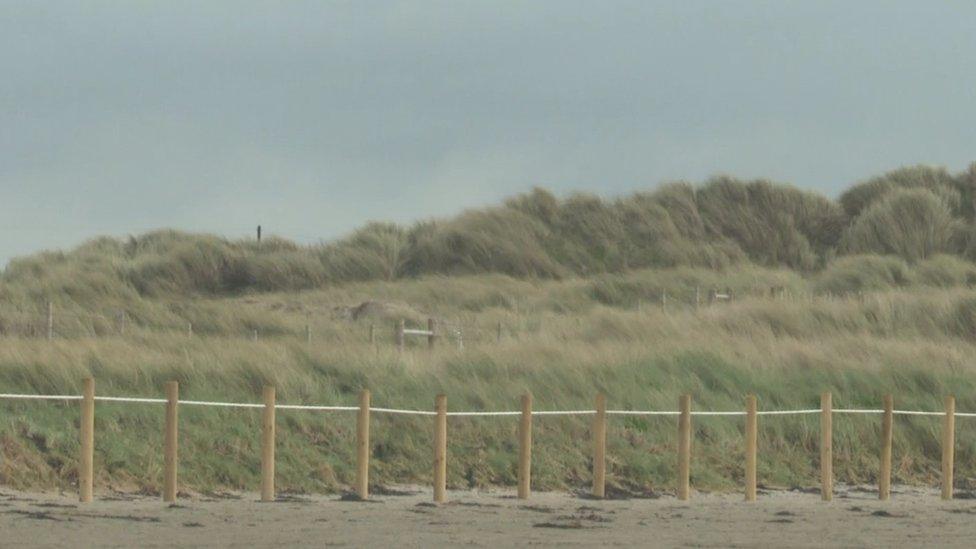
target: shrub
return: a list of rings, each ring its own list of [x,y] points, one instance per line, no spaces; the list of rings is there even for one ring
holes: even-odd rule
[[[833,262],[814,279],[814,287],[816,291],[843,294],[855,293],[861,291],[889,289],[895,287],[908,286],[912,281],[911,272],[907,263],[901,258],[889,256],[865,255],[843,257]]]
[[[863,212],[854,222],[844,236],[842,247],[844,252],[854,254],[872,253],[881,254],[895,254],[913,263],[937,253],[948,251],[958,224],[944,201],[931,192],[923,189],[904,189],[891,192]]]

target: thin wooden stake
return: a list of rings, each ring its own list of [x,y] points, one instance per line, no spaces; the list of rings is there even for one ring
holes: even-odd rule
[[[941,497],[944,501],[953,499],[954,454],[955,396],[946,396],[944,401],[945,409],[943,428],[942,455],[942,490]]]
[[[890,495],[890,489],[892,462],[893,407],[893,399],[892,395],[884,395],[883,400],[883,409],[881,443],[880,473],[879,478],[879,499],[884,501],[889,499]]]
[[[519,425],[519,450],[518,473],[518,488],[517,495],[518,499],[526,499],[530,496],[531,476],[532,427],[532,396],[529,392],[522,396],[521,402],[522,406],[522,412]]]
[[[81,502],[85,503],[93,501],[94,430],[95,396],[95,386],[93,378],[86,378],[83,382],[83,397],[81,403],[80,441],[81,451],[79,469],[79,494]]]
[[[691,395],[687,394],[679,396],[678,444],[678,477],[677,494],[679,500],[685,501],[690,498],[690,476],[691,444],[692,440],[691,431]]]
[[[447,396],[442,394],[436,396],[435,403],[435,411],[436,413],[434,426],[435,430],[434,443],[434,501],[438,503],[446,502],[447,431]]]
[[[262,456],[261,501],[268,502],[275,500],[275,410],[276,391],[274,386],[265,386],[263,391],[264,407],[263,411]]]
[[[167,400],[165,416],[164,461],[164,483],[163,498],[164,502],[175,502],[178,494],[178,413],[179,385],[177,381],[166,382],[165,388]]]
[[[360,499],[367,500],[369,496],[369,474],[370,442],[370,404],[371,396],[369,390],[363,389],[360,394],[359,403],[359,409],[357,419],[357,491]]]
[[[822,501],[832,501],[833,480],[832,463],[832,396],[830,392],[826,392],[821,395],[821,442],[820,446],[821,486]]]
[[[758,434],[757,399],[755,395],[748,395],[746,398],[746,416],[745,439],[746,452],[745,477],[745,500],[749,502],[756,502],[757,494],[757,450]]]
[[[395,325],[395,343],[397,351],[401,353],[404,351],[405,345],[405,337],[404,333],[405,327],[405,322],[402,318]]]
[[[606,414],[606,396],[602,393],[597,395],[596,400],[596,413],[594,419],[592,432],[594,448],[593,451],[593,478],[592,495],[596,498],[605,498],[606,458],[606,433],[607,429]]]

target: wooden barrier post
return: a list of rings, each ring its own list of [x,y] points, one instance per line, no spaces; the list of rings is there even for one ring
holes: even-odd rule
[[[745,499],[748,503],[756,501],[757,493],[757,450],[758,434],[757,399],[755,395],[748,395],[746,398],[746,414],[745,437],[746,453],[745,476]]]
[[[404,351],[405,343],[405,337],[404,333],[405,327],[405,321],[401,318],[395,325],[395,331],[394,338],[397,351],[402,353]]]
[[[264,403],[263,416],[261,496],[261,501],[268,502],[275,500],[275,423],[275,408],[276,392],[274,386],[265,386],[263,392]]]
[[[890,495],[890,489],[892,462],[893,401],[892,395],[884,395],[883,400],[883,411],[881,441],[881,451],[879,485],[879,499],[883,501],[889,499]]]
[[[687,394],[679,396],[678,444],[678,476],[677,495],[679,500],[686,501],[690,498],[690,471],[691,449],[691,394]]]
[[[164,502],[175,502],[178,494],[178,413],[179,385],[177,381],[166,382],[165,390],[167,399],[165,421],[164,456],[164,481],[163,498]]]
[[[435,345],[435,337],[436,321],[432,318],[428,318],[427,325],[427,330],[429,333],[427,337],[428,347],[429,349],[433,349]]]
[[[435,405],[434,461],[434,501],[437,503],[442,503],[446,501],[447,432],[447,396],[442,394],[436,396]]]
[[[370,401],[371,397],[369,389],[363,389],[360,394],[357,421],[357,491],[360,499],[367,500],[369,496],[368,482],[369,476],[370,441],[369,428],[370,430]]]
[[[518,486],[517,495],[518,499],[526,499],[530,496],[531,476],[532,425],[532,396],[529,392],[522,396],[521,402],[522,406],[522,412],[519,425],[519,449],[518,472]]]
[[[79,496],[82,503],[93,501],[94,427],[94,417],[95,409],[94,405],[95,387],[93,378],[86,378],[83,382],[83,397],[81,403],[80,441],[81,451],[79,470]]]
[[[942,457],[942,490],[941,497],[944,501],[953,499],[954,452],[954,431],[955,401],[954,396],[946,396],[944,401],[945,411],[943,426]]]
[[[830,392],[826,392],[821,395],[821,442],[820,446],[821,486],[822,501],[832,501],[833,478],[832,467],[832,396]]]
[[[606,433],[607,429],[606,414],[606,396],[602,393],[597,395],[596,400],[596,413],[594,419],[592,432],[594,448],[593,451],[593,480],[592,493],[593,497],[601,499],[605,497],[606,453]]]

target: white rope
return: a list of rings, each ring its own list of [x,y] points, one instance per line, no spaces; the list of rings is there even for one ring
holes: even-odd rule
[[[607,410],[607,415],[657,415],[672,416],[679,415],[679,412],[675,411],[651,411],[629,410]]]
[[[125,397],[118,397],[96,396],[93,399],[97,401],[120,402],[147,403],[168,403],[166,399],[147,398]]]
[[[75,395],[43,395],[21,394],[0,394],[0,398],[7,399],[23,399],[46,400],[79,400],[83,397]]]
[[[418,415],[433,416],[437,413],[432,411],[418,410],[404,410],[400,409],[382,408],[372,407],[369,409],[373,412],[384,413],[396,414],[413,415]]]
[[[812,414],[821,413],[821,409],[801,409],[799,410],[784,410],[780,411],[774,410],[761,411],[757,411],[757,415],[791,415]]]
[[[864,414],[880,414],[884,413],[884,410],[868,409],[833,409],[832,412],[835,413]]]
[[[359,406],[298,405],[290,404],[276,404],[275,409],[322,411],[359,411]],[[39,400],[80,400],[84,397],[77,395],[45,395],[0,393],[0,399]],[[179,404],[194,406],[228,407],[235,408],[264,408],[265,404],[186,400],[178,400]],[[486,417],[517,416],[521,415],[521,411],[457,411],[445,413],[449,417]],[[607,410],[606,415],[661,416],[678,416],[681,412],[668,410]],[[96,401],[130,403],[166,404],[168,400],[156,398],[95,396]],[[438,415],[435,411],[371,407],[371,411],[379,413],[432,416]],[[595,415],[597,410],[541,410],[532,412],[532,415],[545,416],[576,415]],[[799,409],[797,410],[771,410],[757,411],[757,415],[786,415],[819,414],[822,409]],[[747,415],[746,411],[691,411],[692,416],[742,416]],[[945,412],[904,410],[892,410],[894,415],[937,416],[946,416]],[[833,409],[832,412],[843,414],[882,414],[885,410],[873,409]],[[956,417],[976,417],[976,412],[955,412]]]
[[[180,400],[179,403],[182,404],[194,406],[206,406],[223,407],[246,408],[265,408],[264,404],[244,403],[218,402],[202,401],[184,400]]]

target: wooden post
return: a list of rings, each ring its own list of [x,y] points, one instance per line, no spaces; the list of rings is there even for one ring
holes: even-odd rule
[[[518,473],[518,486],[517,495],[518,499],[526,499],[530,496],[531,476],[532,418],[532,397],[530,393],[527,393],[522,396],[521,402],[522,406],[522,412],[519,425],[519,450]]]
[[[833,478],[832,467],[832,396],[830,392],[826,392],[821,395],[821,441],[820,445],[821,491],[823,501],[832,501]]]
[[[82,503],[92,502],[93,496],[94,435],[94,395],[95,387],[93,378],[86,378],[83,382],[83,397],[81,403],[80,444],[81,450],[78,478],[79,476],[79,496]]]
[[[884,501],[889,499],[890,495],[890,489],[892,462],[893,401],[892,395],[884,395],[883,400],[883,414],[882,423],[881,446],[880,472],[879,479],[879,499]]]
[[[265,386],[263,392],[264,403],[263,416],[261,496],[261,501],[268,502],[275,500],[274,478],[275,474],[275,406],[276,392],[274,386]]]
[[[500,343],[502,338],[502,324],[500,321],[497,323],[496,330],[496,343]]]
[[[436,396],[435,405],[435,411],[436,413],[434,427],[435,427],[434,440],[434,500],[437,504],[446,501],[447,429],[447,396],[442,394]]]
[[[691,394],[687,394],[679,396],[678,444],[678,476],[677,495],[679,500],[686,501],[690,498],[690,471],[691,449]]]
[[[178,416],[179,385],[177,381],[166,382],[165,388],[167,401],[165,420],[164,461],[164,481],[163,498],[164,502],[176,502],[178,490]]]
[[[436,328],[436,321],[432,318],[428,318],[427,325],[427,329],[429,333],[427,337],[428,347],[429,349],[433,349],[435,345],[435,337],[434,333]]]
[[[942,489],[941,497],[944,501],[953,499],[954,452],[954,431],[955,401],[954,396],[946,396],[944,401],[945,411],[943,426],[942,457]]]
[[[755,395],[748,395],[746,398],[746,414],[745,437],[746,450],[745,479],[746,484],[745,489],[745,499],[748,503],[756,501],[757,495],[757,450],[758,434],[757,399]]]
[[[371,396],[369,390],[363,389],[360,394],[359,403],[359,409],[357,419],[357,491],[360,499],[367,500],[369,496],[368,480],[369,476],[370,438],[369,432],[370,426],[370,402]]]
[[[54,307],[53,302],[48,302],[47,323],[47,340],[53,340],[54,336]]]
[[[606,396],[602,393],[597,395],[596,400],[596,413],[594,419],[592,431],[594,448],[593,451],[593,478],[592,495],[596,498],[605,498],[605,492],[606,460],[606,432],[607,428],[606,417]]]
[[[405,343],[405,338],[404,334],[405,326],[405,321],[401,318],[395,325],[395,342],[397,351],[402,353],[404,351]]]

